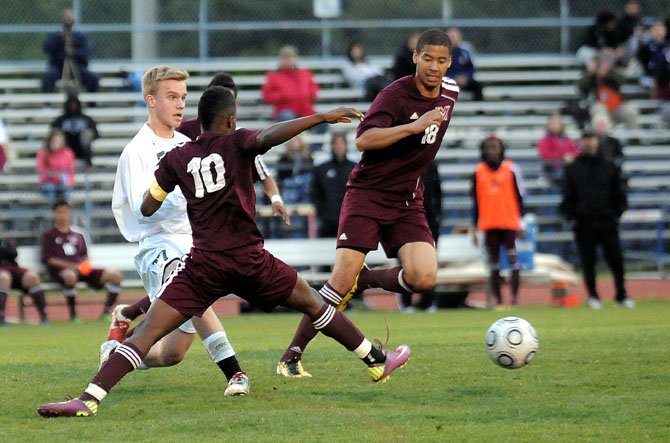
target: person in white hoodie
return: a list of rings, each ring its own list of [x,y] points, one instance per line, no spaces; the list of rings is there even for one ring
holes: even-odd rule
[[[112,210],[121,233],[129,242],[139,242],[139,251],[135,258],[135,265],[149,296],[132,305],[118,305],[114,311],[107,342],[103,343],[100,354],[102,365],[125,337],[132,320],[146,312],[165,281],[180,262],[181,257],[190,251],[192,243],[192,233],[186,211],[186,201],[181,191],[172,192],[159,211],[150,217],[144,217],[140,211],[143,195],[153,178],[153,173],[162,155],[191,139],[176,131],[184,116],[185,105],[187,72],[173,67],[162,65],[149,69],[144,75],[142,82],[142,92],[148,108],[148,120],[130,142],[125,146],[118,163],[112,199]],[[225,375],[228,381],[224,396],[246,395],[249,391],[249,381],[247,375],[243,372],[219,319],[210,307],[201,318],[194,317],[165,337],[152,348],[143,361],[143,367],[162,367],[177,364],[183,359],[197,332],[209,354]]]

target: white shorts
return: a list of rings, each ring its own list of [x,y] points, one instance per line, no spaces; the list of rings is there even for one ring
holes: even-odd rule
[[[156,298],[166,277],[165,270],[168,265],[176,260],[180,260],[184,255],[190,251],[191,243],[191,236],[189,235],[187,239],[182,236],[152,236],[140,242],[140,249],[134,260],[136,269],[142,280],[144,287],[152,303]],[[196,332],[191,320],[189,320],[183,324],[179,328],[183,333],[195,334]]]

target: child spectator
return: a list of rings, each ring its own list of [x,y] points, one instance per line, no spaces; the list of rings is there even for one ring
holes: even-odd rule
[[[69,201],[75,180],[75,176],[76,162],[74,153],[65,143],[65,137],[62,131],[56,128],[52,128],[47,137],[44,146],[36,154],[37,171],[42,190],[50,205],[54,205],[59,200]]]
[[[564,164],[571,162],[579,153],[579,148],[575,141],[565,134],[565,126],[561,114],[555,113],[548,118],[545,128],[547,134],[536,143],[539,158],[543,164],[543,169],[549,179],[554,183],[559,183],[561,179]]]
[[[343,75],[351,87],[359,89],[366,100],[371,101],[375,98],[378,92],[386,86],[387,81],[381,68],[370,63],[365,52],[365,47],[360,41],[354,41],[348,47],[345,61],[342,68]]]

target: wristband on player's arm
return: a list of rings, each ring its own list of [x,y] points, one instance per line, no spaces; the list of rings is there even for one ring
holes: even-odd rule
[[[271,203],[279,203],[283,205],[284,203],[282,197],[278,194],[275,194],[270,197]]]
[[[149,187],[149,191],[152,197],[156,200],[160,202],[163,202],[167,196],[167,192],[164,191],[160,186],[155,179],[154,179],[150,185]]]

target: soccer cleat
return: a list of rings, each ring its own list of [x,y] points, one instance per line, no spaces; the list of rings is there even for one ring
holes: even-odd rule
[[[598,298],[594,297],[589,297],[587,301],[587,305],[589,308],[597,310],[602,308],[603,307],[601,302]]]
[[[382,350],[384,351],[387,360],[381,364],[367,367],[374,382],[383,383],[389,379],[391,373],[396,369],[404,367],[409,359],[411,352],[410,348],[404,344],[391,351]]]
[[[233,375],[233,377],[228,381],[228,385],[224,392],[224,396],[228,397],[233,396],[244,396],[248,394],[250,386],[248,377],[245,372],[238,372]]]
[[[108,340],[115,340],[121,343],[125,340],[128,330],[131,324],[131,320],[125,317],[122,313],[123,309],[129,305],[125,304],[121,304],[116,306],[112,312],[111,317],[111,323],[108,332]]]
[[[622,300],[619,300],[615,302],[615,306],[621,307],[628,308],[630,309],[635,308],[635,301],[630,298],[627,297]]]
[[[301,360],[296,357],[294,357],[289,360],[284,362],[285,361],[279,361],[276,371],[277,375],[282,375],[289,378],[304,378],[311,377],[310,373],[304,370],[301,363]]]
[[[361,294],[364,289],[359,290],[358,286],[358,282],[360,275],[360,271],[356,276],[354,284],[350,290],[344,295],[340,303],[338,304],[337,309],[340,311],[344,311],[346,308],[349,301],[353,298]],[[364,263],[361,269],[361,271],[365,269],[369,271],[369,267]]]
[[[99,355],[100,359],[100,363],[99,368],[101,368],[115,350],[121,343],[115,340],[109,340],[101,344]]]
[[[40,406],[37,410],[38,414],[45,418],[60,417],[92,417],[97,414],[98,404],[93,401],[83,401],[78,398],[70,398],[65,402],[48,403]]]

